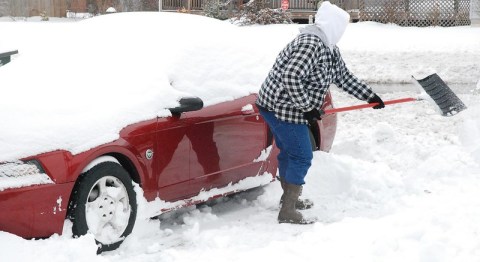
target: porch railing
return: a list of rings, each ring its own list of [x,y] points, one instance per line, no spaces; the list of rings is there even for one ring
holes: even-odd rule
[[[187,10],[202,10],[203,0],[162,0],[162,10],[181,10],[183,7]],[[313,11],[317,10],[318,3],[322,0],[289,0],[289,10],[298,10]],[[352,2],[352,0],[331,0],[330,2],[344,8],[346,3]],[[281,8],[281,4],[282,0],[269,0],[268,2],[272,8]],[[243,4],[244,0],[233,0],[232,3],[235,7]],[[357,2],[359,0],[353,0],[353,2]]]
[[[189,10],[202,10],[202,0],[162,0],[162,9],[165,10],[180,10],[184,9]]]
[[[290,0],[289,3],[289,9],[292,10],[316,10],[316,6],[317,0]],[[281,4],[282,0],[271,0],[271,7],[275,9],[280,8],[281,8]]]

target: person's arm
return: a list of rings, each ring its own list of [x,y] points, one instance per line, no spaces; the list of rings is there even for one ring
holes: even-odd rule
[[[301,43],[295,47],[288,62],[285,66],[282,76],[282,82],[296,107],[304,112],[308,112],[314,109],[314,105],[311,105],[307,91],[307,89],[304,84],[304,80],[309,76],[314,66],[314,59],[317,46],[311,43]]]
[[[342,89],[351,95],[355,96],[358,100],[368,101],[373,98],[375,94],[371,88],[367,84],[360,80],[348,70],[339,52],[338,47],[334,51],[337,58],[337,75],[335,80],[335,84]]]

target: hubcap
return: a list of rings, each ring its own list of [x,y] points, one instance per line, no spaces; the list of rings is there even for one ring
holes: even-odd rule
[[[117,242],[123,238],[122,235],[128,225],[130,214],[130,207],[128,194],[124,185],[118,178],[111,176],[105,176],[98,180],[92,187],[89,193],[86,205],[86,219],[89,230],[90,233],[94,234],[96,240],[104,244],[109,244]]]

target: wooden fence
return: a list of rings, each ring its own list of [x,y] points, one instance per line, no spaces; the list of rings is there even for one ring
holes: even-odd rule
[[[470,19],[469,15],[470,9],[470,0],[361,0],[359,8],[360,21],[374,21],[384,23],[394,23],[405,26],[451,26],[470,25]]]

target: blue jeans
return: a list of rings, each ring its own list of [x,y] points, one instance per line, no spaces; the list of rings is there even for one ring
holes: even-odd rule
[[[277,119],[274,112],[266,111],[260,108],[260,113],[270,128],[274,136],[275,142],[280,151],[277,157],[278,163],[279,175],[288,183],[298,185],[302,185],[305,183],[304,179],[310,167],[313,156],[309,133],[308,126],[305,124],[300,124],[290,123]]]

